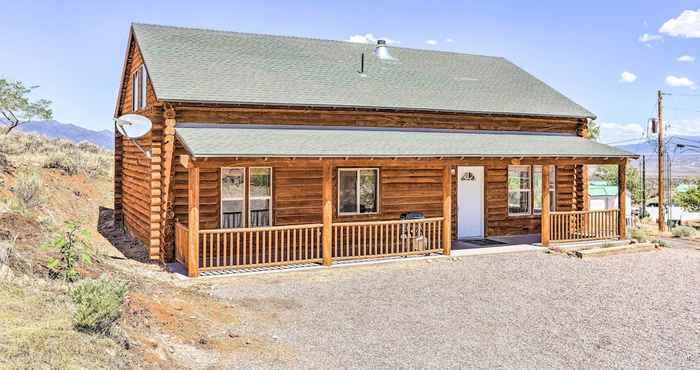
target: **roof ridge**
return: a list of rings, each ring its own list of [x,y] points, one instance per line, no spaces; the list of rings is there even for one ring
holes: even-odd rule
[[[132,22],[131,25],[174,29],[187,30],[202,31],[218,33],[257,36],[271,37],[288,39],[307,40],[334,43],[348,44],[360,46],[373,47],[377,45],[368,43],[360,43],[343,40],[327,39],[315,37],[307,37],[288,35],[253,32],[245,32],[199,27],[194,27],[178,26],[138,22]],[[466,56],[500,59],[509,60],[501,56],[467,53],[452,51],[425,49],[413,47],[397,46],[394,44],[390,44],[391,48],[401,49],[440,54],[446,54]]]

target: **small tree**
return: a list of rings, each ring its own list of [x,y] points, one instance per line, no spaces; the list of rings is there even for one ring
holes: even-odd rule
[[[630,192],[634,204],[640,204],[643,197],[641,183],[641,176],[638,168],[627,166],[626,175],[626,187]],[[618,185],[618,168],[614,165],[601,165],[596,167],[595,176],[611,185]]]
[[[35,118],[48,119],[52,119],[52,111],[50,108],[51,102],[45,99],[41,99],[31,102],[28,96],[33,90],[39,87],[37,86],[26,87],[23,82],[4,79],[0,79],[0,114],[7,122],[7,127],[2,131],[6,134],[15,128]]]
[[[599,138],[600,134],[600,127],[597,122],[593,121],[590,121],[588,125],[587,129],[584,133],[584,137],[587,139],[595,140],[596,142]]]
[[[675,198],[675,202],[685,209],[689,211],[696,212],[700,211],[700,185],[695,185],[689,189],[685,192],[680,193],[676,193]]]
[[[92,259],[88,251],[89,247],[89,234],[77,222],[67,221],[65,230],[56,234],[53,239],[46,243],[44,247],[54,249],[58,251],[60,256],[57,258],[51,256],[47,262],[51,278],[61,278],[69,282],[75,281],[79,279],[80,275],[76,268],[79,262],[90,264]]]

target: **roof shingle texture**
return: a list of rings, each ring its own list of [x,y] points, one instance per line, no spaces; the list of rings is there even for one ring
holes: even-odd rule
[[[381,108],[568,117],[595,117],[590,112],[504,58],[405,48],[389,46],[390,53],[398,60],[379,60],[373,53],[375,45],[325,40],[138,24],[133,24],[133,31],[140,48],[157,96],[160,100],[230,103]],[[365,53],[365,74],[359,74],[361,53]]]
[[[634,154],[606,145],[572,135],[539,134],[472,132],[449,130],[412,130],[327,127],[323,128],[313,127],[267,126],[228,124],[178,123],[176,129],[177,136],[189,152],[196,157],[227,156],[269,157],[303,156],[314,157],[393,157],[398,156],[451,157],[462,156],[481,157],[521,157],[634,157]]]

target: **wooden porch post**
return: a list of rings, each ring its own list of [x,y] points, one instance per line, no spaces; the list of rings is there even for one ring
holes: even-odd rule
[[[549,180],[549,165],[542,165],[542,181],[541,186],[542,188],[541,193],[542,191],[541,230],[541,242],[544,247],[549,247],[550,241],[550,203]]]
[[[622,240],[627,239],[626,214],[626,196],[627,192],[626,185],[626,170],[627,160],[625,157],[618,166],[618,207],[619,211],[618,220],[618,227],[619,239]]]
[[[323,207],[323,240],[322,247],[323,265],[330,266],[332,262],[331,250],[332,234],[332,218],[333,214],[332,195],[333,184],[332,183],[332,162],[327,160],[323,162],[323,185],[322,189]]]
[[[443,233],[442,238],[443,250],[443,254],[449,256],[451,253],[451,243],[452,239],[451,224],[452,189],[452,186],[451,168],[449,165],[444,167],[443,172],[443,184],[442,182],[443,200],[442,214],[443,216]]]
[[[199,193],[200,169],[190,161],[188,168],[188,247],[187,264],[188,276],[196,278],[199,274],[198,268],[199,260],[199,213],[200,200]]]

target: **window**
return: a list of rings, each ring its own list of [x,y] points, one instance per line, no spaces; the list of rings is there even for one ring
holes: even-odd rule
[[[244,219],[243,219],[245,204],[245,172],[244,168],[221,168],[221,228],[239,228],[244,226]]]
[[[338,213],[342,215],[359,214],[374,213],[378,212],[378,169],[338,169]]]
[[[249,210],[250,208],[249,221],[250,227],[254,227],[271,226],[272,180],[272,168],[249,168],[250,181],[249,198]]]
[[[533,213],[537,214],[541,213],[542,207],[542,166],[536,164],[533,168]],[[556,185],[555,166],[551,165],[549,167],[549,181],[550,203],[550,210],[556,210],[556,204],[555,191]]]
[[[508,166],[508,209],[509,215],[529,215],[531,212],[530,202],[531,196],[531,189],[530,166]]]
[[[508,166],[508,212],[510,216],[518,216],[536,214],[541,213],[542,207],[542,165],[535,165],[533,166]],[[549,173],[550,210],[554,210],[556,203],[556,185],[555,166],[549,165]]]
[[[147,103],[146,90],[147,92],[147,75],[146,70],[143,64],[138,70],[133,73],[132,78],[132,111],[136,111],[146,107]]]

